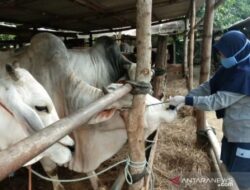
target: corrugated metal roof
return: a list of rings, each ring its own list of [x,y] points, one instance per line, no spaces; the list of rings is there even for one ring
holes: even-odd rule
[[[0,21],[18,23],[22,24],[21,28],[36,28],[41,27],[57,29],[62,29],[80,31],[87,34],[94,31],[103,29],[110,30],[114,30],[115,28],[126,27],[135,28],[136,24],[136,0],[62,0],[4,0],[0,2]],[[191,0],[153,0],[152,22],[156,21],[163,22],[169,19],[184,17],[186,16],[189,10]],[[196,0],[198,10],[204,2],[204,0]]]

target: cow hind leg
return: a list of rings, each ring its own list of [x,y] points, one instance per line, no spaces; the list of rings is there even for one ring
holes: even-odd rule
[[[111,190],[121,190],[125,182],[124,170],[121,170],[118,177],[116,179],[114,183],[111,188]]]
[[[85,173],[88,175],[86,176],[94,176],[90,178],[91,185],[93,189],[94,190],[106,190],[106,187],[102,184],[100,180],[97,176],[95,172],[96,171],[93,171]]]
[[[59,179],[57,173],[57,167],[56,163],[55,163],[51,160],[48,158],[44,158],[40,160],[40,161],[42,165],[42,166],[47,174],[51,179],[55,179],[55,180]],[[53,190],[65,190],[65,189],[61,183],[59,182],[52,182],[53,188]]]

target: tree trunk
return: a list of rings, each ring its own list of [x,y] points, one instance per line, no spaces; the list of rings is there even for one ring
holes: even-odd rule
[[[136,40],[137,46],[137,60],[136,81],[143,81],[149,83],[151,78],[151,68],[150,64],[151,60],[151,26],[152,4],[152,0],[137,0],[137,20],[136,18],[137,28],[136,34],[137,38]],[[129,149],[129,153],[130,159],[134,162],[141,162],[145,161],[144,133],[144,123],[145,101],[145,95],[135,95],[133,99],[133,103],[132,108],[129,114],[128,121],[128,128],[127,126]],[[129,187],[130,190],[141,190],[143,185],[143,180],[141,180],[134,184]],[[131,174],[137,174],[142,172],[145,168],[135,168],[131,167],[130,170]]]
[[[167,55],[166,51],[167,47],[167,37],[165,36],[158,36],[157,52],[156,59],[155,68],[163,69],[167,71]],[[153,89],[154,91],[153,96],[159,99],[161,99],[162,95],[163,95],[165,83],[165,76],[166,74],[163,75],[154,77],[153,84]]]

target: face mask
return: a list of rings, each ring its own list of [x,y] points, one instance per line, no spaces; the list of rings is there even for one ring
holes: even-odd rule
[[[250,57],[250,54],[249,54],[244,58],[237,62],[236,58],[235,58],[239,53],[243,51],[249,42],[249,40],[247,40],[244,46],[237,52],[232,56],[227,58],[223,58],[221,61],[221,65],[222,63],[223,67],[228,68],[230,68],[241,62],[246,60],[246,59]]]

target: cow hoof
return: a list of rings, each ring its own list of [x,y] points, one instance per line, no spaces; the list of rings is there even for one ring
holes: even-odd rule
[[[58,184],[54,190],[65,190],[64,186],[62,184]]]
[[[102,186],[97,189],[99,190],[107,190],[107,187],[106,186]]]

